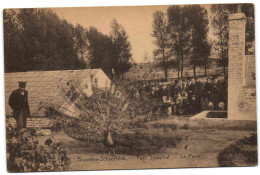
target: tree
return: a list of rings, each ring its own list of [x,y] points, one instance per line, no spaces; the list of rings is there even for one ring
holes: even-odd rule
[[[117,61],[115,55],[115,49],[112,41],[110,37],[101,33],[94,27],[90,27],[86,34],[88,42],[87,51],[88,49],[88,66],[91,68],[102,68],[102,69],[105,73],[111,77],[112,75],[112,70],[114,67],[114,65],[117,65]]]
[[[223,72],[225,76],[225,69],[228,65],[228,24],[228,20],[229,12],[225,5],[212,5],[211,7],[211,11],[213,14],[213,18],[211,23],[214,29],[214,34],[217,38],[216,46],[214,46],[218,49],[216,49],[217,55],[221,58],[217,61],[218,65],[223,66]]]
[[[146,50],[145,49],[143,61],[146,64],[143,64],[143,72],[144,70],[143,78],[149,80],[153,80],[155,78],[154,71],[154,66],[152,61],[152,57],[150,57],[150,56]]]
[[[155,37],[155,41],[154,42],[157,47],[157,49],[153,52],[155,57],[158,60],[154,61],[158,63],[156,64],[164,70],[165,79],[167,82],[168,78],[168,67],[167,63],[168,59],[166,52],[167,52],[167,43],[169,39],[167,29],[167,21],[164,13],[160,11],[157,11],[153,13],[153,21],[152,28],[153,26],[152,36]]]
[[[221,5],[212,5],[211,7],[211,11],[213,15],[212,25],[215,31],[215,36],[217,36],[218,40],[215,47],[219,48],[218,49],[218,54],[221,59],[217,61],[219,65],[223,66],[223,71],[225,75],[225,68],[228,64],[228,34],[229,30],[228,25],[228,17],[230,13],[237,13],[238,6],[241,12],[245,14],[246,18],[246,46],[245,51],[246,49],[246,54],[254,54],[254,52],[249,49],[253,47],[253,51],[254,49],[255,36],[254,21],[254,5],[252,4],[223,4]]]
[[[190,30],[190,40],[192,44],[191,45],[191,55],[189,61],[189,62],[193,69],[194,77],[196,76],[196,67],[203,66],[204,66],[205,70],[205,75],[206,73],[206,69],[209,64],[208,65],[209,61],[210,50],[211,48],[209,44],[207,39],[208,31],[208,26],[209,22],[208,19],[207,10],[202,7],[199,5],[189,5],[191,6],[186,6],[184,7],[185,13],[187,16],[188,21]]]
[[[117,61],[114,67],[117,76],[118,78],[121,73],[122,80],[125,72],[126,72],[130,69],[131,65],[130,62],[132,61],[131,46],[130,42],[128,41],[128,37],[125,30],[116,20],[117,19],[113,19],[111,23],[111,28],[110,37],[112,40],[115,51],[115,57]]]
[[[246,48],[246,54],[255,54],[254,48],[255,38],[255,24],[254,9],[254,5],[252,4],[242,4],[241,6],[241,10],[246,16]],[[250,51],[250,48],[254,49],[252,50],[254,51]]]
[[[207,42],[203,44],[203,47],[201,51],[202,64],[204,65],[202,65],[204,68],[204,76],[207,76],[207,69],[210,68],[211,64],[213,61],[212,57],[211,59],[210,57],[212,45],[212,43]]]
[[[74,41],[75,43],[75,49],[78,50],[78,54],[80,55],[82,61],[84,62],[85,60],[84,56],[85,57],[86,57],[87,51],[87,44],[86,29],[82,26],[79,24],[77,24],[74,31],[75,33]]]
[[[252,4],[248,4],[244,3],[246,4],[226,4],[225,6],[229,13],[244,13],[246,17],[246,37],[245,35],[246,43],[246,53],[247,53],[251,52],[248,50],[252,47],[254,47],[255,35],[254,18],[254,5]]]
[[[179,76],[179,72],[181,72],[181,77],[183,77],[183,73],[184,65],[185,62],[189,56],[191,47],[190,37],[189,26],[188,20],[186,12],[183,7],[179,6],[172,6],[167,9],[168,22],[168,26],[170,35],[169,49],[170,47],[171,56],[173,57],[174,61],[172,61],[172,66],[173,66],[178,69],[178,78]]]
[[[73,69],[80,69],[85,68],[85,63],[78,59],[77,51],[74,47],[73,33],[74,27],[65,20],[61,20],[57,15],[50,10],[44,9],[22,9],[18,10],[5,10],[4,15],[5,43],[5,72],[9,72],[41,70],[50,70]]]
[[[4,10],[4,54],[5,60],[4,64],[6,73],[11,71],[14,70],[20,71],[21,69],[22,71],[21,64],[14,64],[16,63],[20,63],[20,61],[22,54],[21,55],[22,49],[23,44],[22,46],[20,39],[21,31],[22,26],[18,23],[16,15],[18,14],[13,10],[8,10],[10,11]],[[20,58],[19,56],[20,54]]]
[[[143,62],[147,63],[151,63],[152,62],[150,57],[146,50],[145,49],[144,55]]]

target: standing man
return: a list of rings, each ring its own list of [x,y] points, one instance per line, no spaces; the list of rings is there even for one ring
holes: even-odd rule
[[[203,101],[204,99],[204,110],[208,110],[209,108],[209,102],[211,101],[210,96],[212,90],[212,86],[211,79],[209,78],[207,78],[207,81],[205,85],[204,86],[203,99],[204,97]]]
[[[26,85],[26,82],[18,82],[19,84],[19,89],[14,90],[11,94],[9,98],[9,104],[13,111],[13,116],[16,121],[17,129],[19,130],[23,128],[26,128],[27,117],[30,116],[30,113],[28,101],[28,93],[25,89]]]
[[[178,80],[175,80],[175,82],[170,84],[169,89],[169,96],[172,102],[175,102],[175,95],[176,81]],[[177,111],[174,110],[174,105],[171,105],[172,116],[173,115],[175,115],[173,114]]]
[[[212,101],[214,108],[214,110],[218,110],[218,105],[220,101],[220,96],[222,95],[221,92],[220,88],[219,83],[216,76],[215,75],[212,79],[211,93],[210,97]]]
[[[192,98],[194,85],[195,84],[195,80],[193,77],[192,79],[188,78],[187,87],[186,86],[186,91],[188,95],[188,104],[189,102],[187,109],[188,107],[188,113],[192,113],[192,109],[193,105],[192,107],[193,102]]]
[[[193,114],[196,114],[201,111],[201,98],[204,86],[203,88],[203,85],[197,77],[195,80],[195,83],[193,87],[192,94],[192,110]]]

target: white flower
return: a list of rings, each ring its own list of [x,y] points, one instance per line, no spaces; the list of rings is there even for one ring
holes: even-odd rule
[[[117,98],[121,98],[122,95],[120,91],[116,91],[115,94],[116,99]]]

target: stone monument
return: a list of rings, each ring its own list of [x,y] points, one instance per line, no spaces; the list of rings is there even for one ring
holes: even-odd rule
[[[246,18],[244,14],[239,12],[239,13],[230,14],[229,19],[229,43],[228,56],[229,60],[228,67],[228,119],[237,120],[256,120],[256,90],[255,86],[251,87],[250,88],[246,86],[246,70],[248,62],[249,57],[245,55],[245,36],[246,22]]]

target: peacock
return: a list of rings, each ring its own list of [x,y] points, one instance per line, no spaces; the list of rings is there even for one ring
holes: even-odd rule
[[[127,93],[126,88],[125,87],[115,86],[117,88],[111,88],[106,90],[87,86],[91,93],[86,95],[87,90],[82,89],[77,83],[71,81],[69,85],[73,87],[69,90],[73,93],[66,94],[65,99],[71,103],[80,111],[80,116],[77,118],[74,117],[68,124],[65,119],[69,117],[63,114],[58,119],[59,121],[63,120],[64,127],[68,135],[81,140],[86,140],[95,144],[100,143],[106,148],[108,149],[108,154],[115,156],[118,147],[121,153],[125,151],[128,153],[139,153],[151,150],[152,148],[156,149],[161,148],[162,142],[168,142],[167,139],[162,140],[162,136],[154,137],[154,133],[145,125],[148,120],[144,120],[145,114],[150,109],[150,105],[154,100],[154,99],[142,94],[136,95],[136,93]],[[71,98],[70,94],[74,95],[73,101],[70,102]],[[120,95],[116,92],[119,91]]]
[[[109,127],[105,133],[104,139],[103,141],[103,145],[108,148],[108,153],[110,157],[111,153],[112,150],[113,155],[114,157],[115,155],[115,151],[114,149],[116,145],[114,140],[113,139],[113,135],[112,135],[110,127]]]

